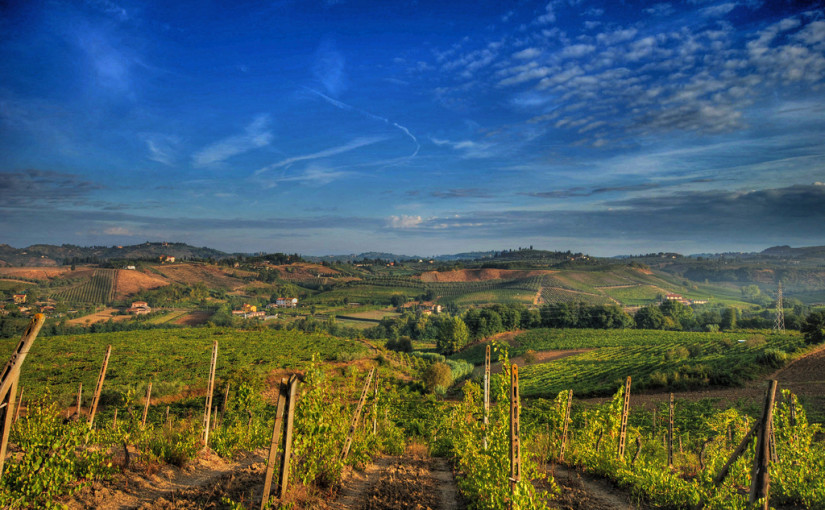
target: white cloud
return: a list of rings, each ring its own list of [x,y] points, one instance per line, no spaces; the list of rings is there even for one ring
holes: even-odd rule
[[[534,47],[529,47],[531,48],[526,48],[512,55],[515,59],[525,60],[532,59],[539,56],[542,52],[540,50]]]
[[[250,125],[246,127],[244,134],[229,137],[212,144],[194,154],[193,159],[193,164],[198,167],[205,166],[223,161],[236,155],[269,145],[273,138],[272,133],[267,129],[270,121],[268,115],[263,114],[256,117]]]
[[[541,24],[545,24],[554,23],[556,19],[553,6],[553,2],[551,1],[546,5],[544,14],[538,17],[536,21]]]
[[[736,7],[737,7],[737,3],[733,2],[724,3],[715,5],[704,8],[700,11],[701,15],[707,17],[720,17],[724,16],[730,12]]]
[[[576,44],[574,45],[566,46],[562,51],[562,56],[565,57],[575,58],[579,58],[591,53],[595,50],[595,46],[586,44]]]
[[[103,233],[109,235],[128,236],[132,236],[137,235],[130,230],[124,227],[110,227],[105,229],[104,229]]]
[[[400,216],[390,216],[388,223],[391,228],[395,228],[404,229],[414,228],[422,224],[423,220],[421,216],[412,216],[402,215]]]

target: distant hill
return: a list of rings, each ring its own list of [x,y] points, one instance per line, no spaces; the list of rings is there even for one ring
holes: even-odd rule
[[[49,266],[66,265],[73,262],[84,263],[102,263],[111,260],[157,260],[162,256],[170,256],[180,259],[219,259],[231,256],[221,251],[204,247],[200,248],[181,243],[147,242],[142,244],[127,246],[101,246],[83,247],[65,244],[60,246],[52,245],[33,245],[26,248],[17,249],[6,244],[0,245],[0,266]]]

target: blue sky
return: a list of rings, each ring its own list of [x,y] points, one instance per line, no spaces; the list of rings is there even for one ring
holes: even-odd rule
[[[527,246],[609,255],[658,251],[700,252],[760,250],[776,244],[825,245],[825,16],[822,2],[758,1],[617,2],[583,0],[406,2],[304,1],[241,2],[11,1],[0,6],[0,241],[20,248],[35,243],[132,244],[150,240],[181,241],[228,251],[273,251],[325,254],[375,250],[424,255]]]

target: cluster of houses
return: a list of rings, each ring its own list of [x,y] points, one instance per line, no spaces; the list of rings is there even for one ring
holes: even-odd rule
[[[669,301],[676,301],[681,303],[685,305],[697,305],[706,304],[709,302],[706,300],[689,300],[678,294],[669,293],[665,295],[665,299]]]
[[[28,294],[12,294],[12,303],[17,306],[17,311],[25,315],[29,315],[33,313],[43,313],[50,317],[56,310],[55,304],[57,303],[53,300],[39,301],[32,303],[28,303]],[[6,310],[6,303],[0,303],[0,309],[2,314],[8,313]]]
[[[256,305],[244,304],[241,310],[232,310],[233,316],[241,317],[246,319],[253,318],[261,320],[268,320],[275,319],[279,316],[276,314],[272,315],[263,310],[258,310]],[[275,303],[271,303],[266,306],[267,310],[270,310],[278,308],[297,308],[298,298],[286,298],[278,297]]]

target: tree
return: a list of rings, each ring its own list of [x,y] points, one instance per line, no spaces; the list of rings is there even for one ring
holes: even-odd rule
[[[723,311],[720,324],[720,328],[724,330],[729,330],[734,328],[737,326],[738,314],[738,309],[734,307],[728,307]]]
[[[393,307],[398,307],[405,303],[407,299],[403,296],[399,294],[393,294],[390,299],[390,302]]]
[[[655,306],[649,306],[641,308],[637,311],[634,317],[635,324],[637,329],[653,329],[660,330],[664,328],[665,322],[665,318],[660,309]]]
[[[443,354],[452,354],[456,352],[466,345],[470,337],[470,333],[468,327],[460,317],[455,316],[442,319],[436,340],[438,350]]]
[[[808,315],[802,325],[800,330],[804,335],[807,344],[817,344],[825,342],[825,310],[821,311],[813,312]]]
[[[693,310],[689,307],[678,301],[674,300],[666,300],[659,306],[660,310],[665,317],[671,318],[676,329],[688,329],[693,320]]]
[[[442,362],[435,362],[428,366],[423,375],[424,384],[428,391],[433,392],[437,391],[442,392],[446,390],[453,382],[452,373],[450,367],[446,364]]]

